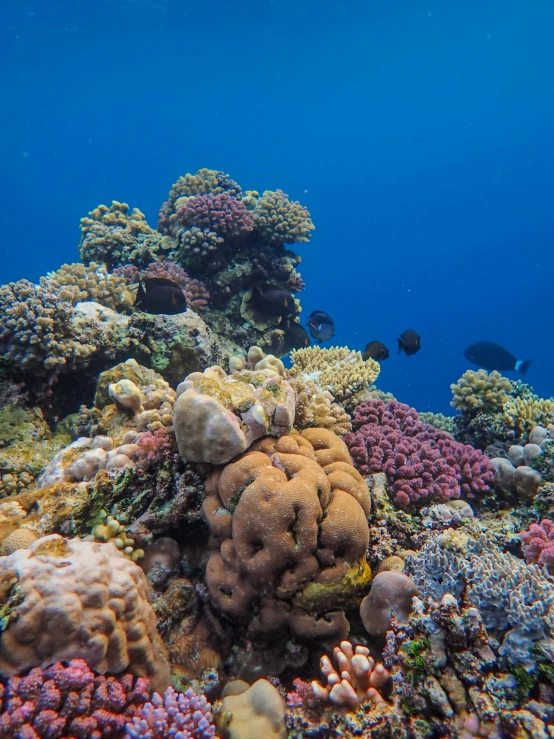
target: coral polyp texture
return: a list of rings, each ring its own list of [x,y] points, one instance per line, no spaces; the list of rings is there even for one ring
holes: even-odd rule
[[[488,458],[478,450],[455,441],[450,435],[422,422],[413,408],[395,401],[370,400],[358,406],[354,412],[354,432],[345,437],[356,467],[364,476],[384,471],[390,486],[390,493],[394,502],[402,508],[434,501],[440,502],[465,496],[475,497],[481,495],[489,490],[495,479],[494,471]]]
[[[261,197],[256,197],[253,212],[255,226],[263,237],[270,243],[283,243],[292,244],[296,242],[309,242],[311,231],[315,229],[308,210],[296,201],[291,201],[288,196],[281,190],[264,192]]]
[[[231,619],[248,624],[250,634],[267,635],[289,631],[300,639],[316,640],[345,637],[349,627],[343,609],[366,588],[372,575],[366,561],[370,500],[366,484],[352,466],[346,446],[335,434],[323,429],[309,429],[298,435],[283,436],[278,440],[266,437],[255,443],[244,456],[213,473],[207,482],[203,514],[212,534],[212,547],[206,573],[209,592],[218,609]]]
[[[198,195],[188,198],[184,204],[177,212],[176,222],[186,227],[203,228],[216,233],[225,238],[231,239],[238,238],[252,231],[254,227],[254,219],[242,202],[225,193],[219,194]]]
[[[144,704],[136,713],[126,727],[125,739],[168,739],[173,736],[179,739],[212,739],[215,735],[215,727],[212,721],[211,706],[204,695],[198,696],[192,688],[187,689],[184,693],[178,693],[170,686],[163,695],[155,693],[150,701]]]

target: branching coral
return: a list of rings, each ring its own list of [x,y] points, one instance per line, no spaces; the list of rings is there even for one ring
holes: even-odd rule
[[[212,721],[211,705],[204,696],[197,695],[193,689],[189,687],[184,693],[178,693],[170,686],[162,696],[158,692],[153,695],[151,702],[145,703],[136,713],[131,722],[127,724],[125,739],[169,739],[174,736],[178,739],[211,739],[215,737],[215,727]]]
[[[355,395],[360,392],[369,388],[379,374],[380,368],[378,363],[371,359],[364,361],[360,352],[351,351],[348,347],[333,347],[329,348],[313,347],[295,350],[291,352],[292,367],[289,371],[291,376],[304,381],[314,381],[320,389],[329,391],[339,404],[352,403]]]
[[[296,242],[309,242],[311,235],[311,231],[315,228],[311,220],[309,211],[297,201],[291,201],[281,189],[274,191],[265,191],[261,197],[257,198],[253,212],[255,227],[265,241],[274,244],[292,244]]]
[[[304,382],[298,379],[292,378],[289,382],[295,391],[296,401],[295,427],[302,430],[314,426],[328,429],[341,436],[352,430],[351,418],[341,406],[333,401],[333,397],[329,391],[319,389],[313,381]]]
[[[339,647],[334,647],[333,655],[338,668],[333,667],[331,660],[325,654],[321,659],[320,666],[322,674],[328,683],[325,687],[318,681],[313,681],[311,684],[315,697],[324,702],[329,702],[337,706],[347,707],[351,710],[357,710],[359,706],[366,702],[376,704],[384,700],[380,691],[386,686],[390,679],[388,672],[381,663],[376,663],[366,647],[360,646],[355,647],[348,641],[342,641]]]
[[[82,739],[97,739],[101,737],[122,738],[130,717],[139,712],[149,699],[149,684],[147,679],[141,677],[137,679],[128,674],[119,679],[103,676],[93,672],[83,659],[74,659],[67,663],[57,662],[44,670],[37,666],[23,677],[12,677],[3,686],[0,682],[0,735],[5,739],[51,739],[55,737],[78,737]]]
[[[554,400],[528,397],[515,397],[508,400],[504,405],[504,418],[507,423],[521,434],[528,433],[536,426],[547,426],[554,421]]]
[[[50,285],[53,289],[76,288],[75,301],[95,301],[114,310],[124,310],[132,307],[134,300],[134,296],[127,288],[127,282],[124,277],[116,273],[108,274],[106,266],[92,262],[87,266],[81,263],[65,264],[56,271],[46,275]]]
[[[354,425],[357,430],[345,437],[357,469],[365,475],[384,471],[391,487],[390,491],[396,505],[403,507],[431,500],[440,502],[458,497],[462,494],[471,496],[486,491],[494,481],[494,471],[488,459],[479,451],[457,442],[449,435],[420,421],[416,410],[395,401],[372,400],[357,406],[354,415]]]
[[[510,380],[496,371],[489,373],[483,369],[466,371],[458,381],[450,386],[454,397],[451,402],[452,407],[464,413],[475,414],[479,412],[494,413],[502,412],[503,407],[513,394],[514,388]]]
[[[521,532],[520,537],[523,544],[523,551],[527,562],[541,565],[545,565],[550,573],[554,575],[554,522],[549,519],[544,519],[539,523],[532,523],[527,531]]]
[[[88,217],[81,219],[81,228],[80,255],[85,264],[92,262],[103,262],[110,268],[131,264],[143,267],[155,260],[162,238],[161,234],[150,227],[147,223],[144,214],[135,207],[130,213],[128,204],[113,201],[110,207],[101,205],[89,213]]]
[[[240,238],[254,229],[254,221],[250,213],[240,200],[232,197],[225,193],[216,195],[212,194],[195,196],[187,199],[185,203],[177,212],[177,223],[191,227],[206,229],[214,232],[228,239]]]
[[[433,426],[447,433],[452,434],[455,430],[455,426],[454,417],[446,416],[441,413],[425,412],[419,412],[419,417],[423,423]],[[395,399],[392,396],[387,398],[380,398],[383,400]]]

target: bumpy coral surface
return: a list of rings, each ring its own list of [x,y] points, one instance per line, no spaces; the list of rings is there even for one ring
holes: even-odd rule
[[[355,432],[345,437],[356,467],[364,476],[382,471],[387,475],[393,500],[400,508],[432,500],[440,502],[465,495],[473,496],[486,492],[494,481],[494,471],[488,459],[479,451],[457,442],[448,434],[421,422],[416,411],[408,406],[394,401],[371,400],[356,407],[354,415]]]
[[[212,739],[215,735],[215,727],[212,722],[211,705],[204,696],[198,696],[192,688],[187,689],[184,693],[178,693],[170,686],[163,695],[155,693],[150,702],[144,704],[137,713],[127,725],[125,739],[169,739],[174,736],[178,739]]]
[[[452,407],[463,412],[474,414],[481,411],[488,413],[497,413],[502,412],[503,406],[510,398],[514,389],[510,380],[496,371],[488,372],[483,369],[466,371],[458,381],[450,386],[454,397],[451,402]]]
[[[319,389],[329,391],[337,402],[343,405],[352,402],[357,393],[368,389],[378,376],[380,369],[379,364],[372,359],[364,361],[360,352],[351,351],[346,347],[333,347],[327,348],[313,347],[291,351],[292,366],[290,370],[290,375],[304,381],[313,381]]]
[[[366,560],[370,500],[366,484],[352,466],[346,446],[335,434],[323,429],[309,429],[298,435],[283,436],[277,440],[267,437],[255,443],[250,451],[225,467],[214,472],[207,482],[203,513],[212,533],[212,548],[206,574],[210,595],[219,609],[230,618],[247,624],[251,634],[271,634],[287,629],[301,639],[345,638],[349,623],[341,609],[368,584],[370,573]]]
[[[124,736],[126,724],[149,699],[149,681],[141,677],[136,679],[129,674],[120,679],[102,676],[92,671],[83,659],[76,659],[64,664],[57,662],[43,670],[38,666],[22,677],[12,677],[4,684],[0,683],[0,735],[5,739],[51,739],[55,737],[78,737],[82,739],[120,738]]]
[[[75,297],[78,302],[87,301],[94,301],[114,310],[122,310],[131,308],[134,301],[134,294],[127,289],[126,280],[120,275],[108,272],[105,266],[92,262],[86,266],[80,263],[64,264],[57,270],[48,274],[47,278],[52,286],[59,287],[79,288]]]
[[[275,191],[265,191],[261,197],[257,198],[253,214],[256,228],[268,243],[281,243],[292,244],[296,242],[308,242],[311,236],[311,231],[315,228],[311,220],[309,211],[297,201],[291,201],[288,196],[281,190]]]
[[[539,523],[534,523],[529,526],[528,530],[521,533],[520,536],[523,545],[524,556],[528,562],[546,566],[550,574],[554,573],[554,522],[549,519],[544,519]]]
[[[241,201],[225,193],[219,194],[198,195],[187,199],[184,205],[177,212],[177,221],[189,227],[204,228],[219,234],[225,238],[238,238],[254,229],[254,221],[250,213]]]
[[[504,406],[504,419],[511,427],[516,429],[521,434],[528,433],[537,425],[546,426],[554,421],[554,402],[549,399],[526,397],[516,397],[508,400]]]
[[[351,418],[339,404],[334,402],[333,397],[329,391],[318,388],[314,381],[304,381],[294,378],[289,381],[295,392],[296,396],[296,405],[295,428],[304,429],[315,426],[328,429],[341,436],[352,430]]]
[[[67,539],[55,534],[36,540],[26,549],[20,549],[0,559],[0,579],[5,589],[4,606],[5,617],[0,638],[0,674],[7,676],[16,675],[36,666],[46,666],[57,660],[86,659],[89,665],[100,672],[120,673],[127,670],[136,675],[149,677],[154,687],[164,691],[169,681],[169,671],[156,630],[156,619],[148,600],[148,585],[142,570],[118,551],[114,545]]]

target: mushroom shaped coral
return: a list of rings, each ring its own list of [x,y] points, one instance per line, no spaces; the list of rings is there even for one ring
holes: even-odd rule
[[[403,622],[407,621],[412,605],[413,597],[418,594],[418,589],[412,580],[405,574],[392,570],[386,570],[376,575],[369,595],[364,598],[360,606],[360,614],[365,628],[372,636],[384,636],[390,626],[393,615],[399,620]]]

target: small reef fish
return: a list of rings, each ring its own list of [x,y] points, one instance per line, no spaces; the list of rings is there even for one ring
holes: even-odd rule
[[[514,370],[519,372],[525,374],[533,360],[519,361],[508,351],[503,347],[493,342],[481,341],[473,344],[466,348],[464,352],[465,357],[472,363],[487,370],[505,371]]]
[[[271,315],[288,315],[295,314],[297,309],[292,293],[281,287],[270,285],[255,285],[252,291],[252,296],[250,300],[254,308],[264,313]]]
[[[421,349],[420,341],[420,337],[415,330],[407,330],[398,337],[398,353],[404,352],[408,357],[414,355]]]
[[[309,317],[306,325],[308,326],[311,336],[320,343],[331,339],[335,334],[335,328],[333,319],[327,314],[321,311],[313,311]]]
[[[181,287],[176,283],[171,280],[164,278],[145,278],[140,281],[135,301],[135,307],[147,313],[158,315],[163,314],[173,315],[185,312],[187,308],[186,297]]]
[[[289,345],[294,348],[305,348],[310,346],[311,342],[308,334],[304,327],[297,322],[293,321],[290,321],[285,331],[285,337]]]
[[[390,354],[389,350],[382,342],[378,341],[372,341],[367,344],[365,350],[362,355],[365,361],[370,358],[375,360],[380,361],[386,360]]]

